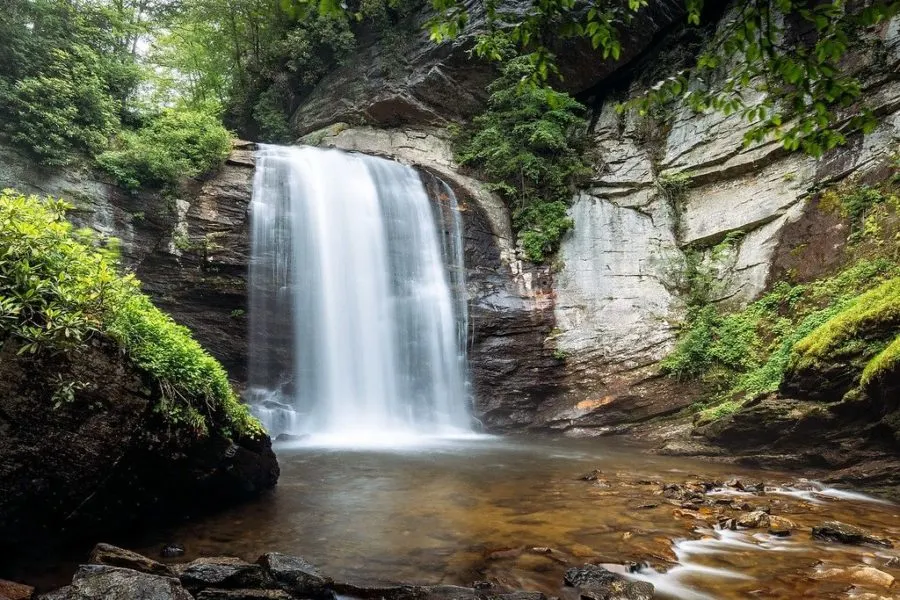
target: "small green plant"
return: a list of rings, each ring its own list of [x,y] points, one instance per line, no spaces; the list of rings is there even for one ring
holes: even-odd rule
[[[700,411],[697,416],[696,423],[700,424],[714,421],[737,412],[744,403],[732,400],[727,400],[706,408]]]
[[[877,381],[889,373],[897,371],[900,367],[900,335],[899,333],[887,347],[868,363],[861,376],[861,385],[867,386]]]
[[[880,216],[877,209],[884,206],[896,207],[899,201],[897,195],[872,186],[865,185],[861,186],[846,184],[831,188],[822,193],[819,200],[820,207],[827,211],[837,212],[840,216],[849,220],[851,229],[849,241],[855,243],[867,238],[873,238],[880,235]]]
[[[563,361],[567,359],[569,355],[568,352],[558,348],[553,350],[553,358],[560,361]]]
[[[683,197],[689,187],[693,177],[691,173],[687,171],[673,173],[663,173],[657,180],[657,184],[660,190],[670,202],[679,202]]]
[[[69,205],[62,201],[22,195],[5,189],[0,196],[0,339],[5,343],[14,340],[20,354],[65,353],[79,349],[91,338],[97,336],[115,341],[131,364],[148,375],[159,390],[156,408],[166,419],[201,436],[215,428],[227,435],[259,435],[261,427],[240,402],[231,387],[226,372],[191,336],[189,331],[158,310],[140,290],[139,283],[132,275],[117,274],[115,247],[104,244],[88,230],[75,231],[64,216]],[[53,396],[54,405],[70,401],[75,397],[78,383],[60,381]]]
[[[54,377],[54,390],[51,399],[55,411],[65,404],[70,404],[75,401],[77,391],[87,388],[87,384],[83,382],[70,380],[66,380],[62,375],[57,373]]]
[[[246,315],[246,311],[242,309],[235,309],[231,311],[230,316],[233,318],[237,319],[242,317]]]

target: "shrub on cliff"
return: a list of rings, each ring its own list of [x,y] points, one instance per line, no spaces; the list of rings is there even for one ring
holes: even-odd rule
[[[181,178],[198,176],[220,166],[227,157],[231,147],[231,136],[215,116],[203,111],[183,109],[168,109],[153,119],[145,126],[135,131],[123,131],[117,143],[117,148],[104,152],[97,157],[97,162],[123,186],[130,189],[137,189],[143,186],[162,186],[174,184]]]
[[[527,258],[538,263],[557,250],[562,235],[574,224],[566,213],[576,183],[589,172],[584,156],[586,141],[584,134],[586,124],[582,117],[584,107],[567,94],[548,87],[524,86],[520,84],[536,67],[523,58],[514,58],[505,67],[502,76],[488,88],[491,93],[488,109],[474,119],[471,126],[462,132],[458,139],[458,158],[461,164],[475,168],[495,189],[513,210],[514,223]]]
[[[777,391],[788,372],[798,364],[798,352],[803,353],[805,348],[847,348],[838,339],[837,331],[844,331],[842,323],[851,307],[871,305],[873,295],[889,283],[898,281],[900,265],[889,259],[863,260],[832,277],[797,286],[782,282],[761,298],[739,311],[724,314],[717,306],[711,304],[695,309],[675,349],[661,364],[664,373],[683,379],[700,379],[712,388],[711,407],[701,415],[704,420],[716,418],[724,405],[736,410],[746,400]],[[882,347],[872,342],[845,336],[850,344],[866,350],[870,356]],[[877,296],[884,302],[879,306],[887,311],[896,309],[898,298]],[[874,286],[874,290],[858,295]]]
[[[191,336],[189,331],[158,310],[140,290],[139,283],[132,274],[121,276],[116,270],[115,245],[102,243],[88,230],[74,231],[63,215],[69,207],[64,201],[25,196],[5,189],[0,195],[0,344],[12,341],[18,345],[19,353],[74,352],[97,335],[114,340],[132,364],[149,375],[159,388],[160,398],[156,408],[171,422],[203,436],[215,428],[227,435],[254,435],[261,432],[261,427],[240,402],[231,387],[224,369]]]

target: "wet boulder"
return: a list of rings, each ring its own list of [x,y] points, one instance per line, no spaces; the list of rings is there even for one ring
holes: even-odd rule
[[[736,521],[737,526],[743,528],[747,529],[768,528],[770,525],[770,517],[764,510],[755,510],[747,514],[740,516]]]
[[[863,529],[855,526],[836,521],[831,521],[823,524],[812,529],[812,538],[820,540],[845,544],[854,545],[870,544],[885,547],[892,548],[893,544],[888,540],[878,537]]]
[[[333,581],[329,578],[322,575],[317,568],[302,558],[275,552],[265,554],[258,559],[257,564],[264,568],[280,587],[296,595],[306,598],[331,598],[335,595],[331,589]]]
[[[35,591],[33,587],[18,583],[1,579],[0,580],[0,599],[7,600],[30,600],[33,596]]]
[[[796,524],[792,521],[786,518],[774,515],[770,515],[769,518],[768,533],[777,537],[786,537],[790,536],[793,530],[796,529]]]
[[[173,558],[182,556],[186,553],[185,547],[181,544],[172,542],[164,545],[160,552],[160,556],[167,558]]]
[[[75,575],[71,585],[41,597],[44,600],[193,600],[191,596],[175,578],[149,574],[129,569],[104,565],[81,565]]]
[[[201,558],[184,565],[180,565],[176,568],[178,576],[185,588],[192,592],[196,592],[209,588],[215,588],[236,589],[240,588],[271,589],[278,587],[272,576],[261,565],[249,563],[237,558],[229,557],[214,557],[210,558]]]
[[[131,569],[144,573],[173,577],[174,573],[169,567],[137,553],[105,543],[99,543],[94,547],[89,559],[90,564],[104,565]]]
[[[654,593],[654,587],[651,583],[630,581],[626,578],[603,567],[596,565],[583,565],[585,566],[570,569],[566,571],[564,579],[565,585],[578,588],[581,598],[589,600],[652,600]]]

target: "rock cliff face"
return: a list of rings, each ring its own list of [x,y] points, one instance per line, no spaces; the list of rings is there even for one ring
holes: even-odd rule
[[[364,40],[357,57],[322,81],[293,117],[296,131],[308,134],[300,141],[387,156],[415,165],[447,182],[456,191],[464,210],[471,321],[470,356],[477,411],[489,429],[549,429],[579,436],[623,431],[637,423],[678,410],[695,400],[697,391],[660,376],[655,364],[672,349],[685,309],[679,282],[687,248],[704,253],[710,262],[713,247],[734,232],[744,236],[715,261],[723,284],[720,301],[739,305],[758,296],[782,267],[777,262],[790,226],[809,213],[811,193],[824,183],[880,171],[900,144],[900,20],[894,19],[881,26],[882,51],[862,50],[854,59],[881,124],[872,134],[857,137],[819,160],[784,152],[777,143],[742,146],[747,124],[738,117],[677,110],[665,123],[617,114],[615,104],[649,83],[641,73],[660,72],[681,52],[679,38],[665,36],[681,18],[678,0],[660,2],[627,35],[625,60],[613,66],[576,47],[566,54],[567,86],[594,104],[591,129],[597,157],[593,179],[574,199],[571,211],[575,224],[552,267],[535,267],[517,260],[508,210],[478,182],[455,166],[441,125],[480,109],[491,72],[463,57],[471,38],[435,47],[421,34],[410,35],[406,52],[386,47],[374,38]],[[245,377],[248,208],[253,171],[252,146],[239,147],[219,174],[188,187],[179,198],[135,197],[77,175],[38,173],[10,150],[0,149],[0,184],[63,195],[79,203],[82,222],[124,239],[124,254],[161,307],[189,326],[240,383]],[[423,15],[412,15],[408,26],[417,33]]]
[[[246,270],[249,252],[249,207],[253,174],[253,145],[238,145],[224,166],[209,180],[188,182],[180,192],[167,197],[153,192],[131,194],[79,170],[48,171],[37,168],[22,154],[0,142],[0,188],[15,188],[22,192],[61,197],[76,206],[70,215],[76,225],[89,227],[103,234],[120,238],[123,264],[135,272],[158,306],[176,317],[178,321],[192,329],[198,339],[225,366],[236,381],[243,381],[246,375]]]

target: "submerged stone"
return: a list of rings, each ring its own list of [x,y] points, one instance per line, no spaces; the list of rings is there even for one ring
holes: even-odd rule
[[[885,547],[892,548],[893,544],[888,540],[878,537],[863,529],[855,526],[836,521],[831,521],[823,524],[812,529],[812,537],[819,540],[855,545],[870,544]]]
[[[185,553],[185,548],[183,545],[176,543],[169,543],[164,546],[160,551],[160,555],[165,558],[173,558],[183,556]]]

